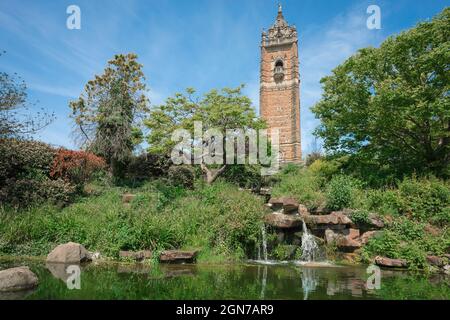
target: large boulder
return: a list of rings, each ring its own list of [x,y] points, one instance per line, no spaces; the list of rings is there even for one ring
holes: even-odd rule
[[[0,271],[0,292],[20,291],[30,289],[36,287],[38,284],[38,279],[36,275],[26,266],[12,268]]]
[[[375,259],[375,264],[379,266],[386,267],[400,268],[404,268],[408,266],[407,261],[403,259],[392,259],[390,258],[377,256]]]
[[[276,228],[284,229],[288,229],[295,228],[302,226],[303,221],[301,217],[297,215],[290,215],[279,213],[270,213],[272,214],[267,214],[264,219],[265,223]]]
[[[72,242],[67,243],[59,245],[50,252],[47,257],[47,263],[62,263],[67,264],[74,263],[76,264],[84,262],[91,261],[92,259],[90,253],[85,249],[83,245]]]
[[[165,263],[191,263],[195,262],[198,252],[198,250],[189,251],[175,250],[168,250],[162,252],[159,258],[159,261]]]

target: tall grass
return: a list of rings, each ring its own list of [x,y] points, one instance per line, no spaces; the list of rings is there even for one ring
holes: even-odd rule
[[[134,190],[116,187],[107,189],[98,196],[84,198],[70,206],[60,210],[50,205],[35,207],[22,211],[0,208],[0,253],[14,255],[46,255],[55,245],[71,241],[82,243],[91,251],[98,251],[108,257],[117,258],[119,250],[135,250],[144,249],[159,250],[177,248],[189,249],[194,248],[202,249],[201,259],[215,258],[232,259],[242,258],[254,246],[258,236],[263,204],[260,198],[249,193],[239,191],[233,186],[219,181],[213,186],[199,186],[194,190],[190,191],[157,183],[151,183]],[[128,205],[124,205],[121,200],[122,194],[127,191],[132,191],[137,197]]]

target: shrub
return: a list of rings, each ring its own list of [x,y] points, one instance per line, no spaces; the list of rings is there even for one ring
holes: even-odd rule
[[[332,210],[342,210],[340,209],[351,207],[355,198],[356,194],[361,188],[361,183],[360,181],[349,176],[343,175],[337,175],[331,179],[327,187],[327,191],[326,195],[327,199],[327,207]]]
[[[305,164],[306,164],[307,168],[308,167],[316,161],[322,159],[323,157],[321,153],[319,152],[313,152],[309,154],[308,153]]]
[[[401,211],[405,214],[410,214],[415,218],[422,221],[427,221],[437,223],[444,225],[450,223],[450,186],[441,180],[435,178],[423,179],[425,178],[419,179],[415,177],[404,179],[399,185],[399,190],[402,201],[402,206]]]
[[[193,188],[194,184],[195,175],[193,170],[192,167],[188,166],[171,166],[168,171],[168,179],[170,184],[174,186],[178,186],[188,188]]]
[[[27,179],[11,180],[8,183],[7,187],[1,188],[0,197],[1,202],[8,203],[15,206],[22,207],[39,204],[48,201],[56,204],[63,205],[69,202],[74,196],[76,192],[76,188],[69,183],[61,179],[51,180],[46,177],[40,180],[36,179]]]
[[[306,168],[298,168],[296,173],[282,172],[279,176],[279,181],[272,189],[272,196],[274,197],[287,196],[296,198],[301,203],[305,205],[310,209],[315,209],[325,204],[325,196],[321,190],[323,179],[319,176]]]
[[[376,189],[367,191],[366,204],[368,210],[372,210],[385,215],[398,215],[401,210],[402,205],[402,201],[400,196],[398,190],[390,189]]]
[[[331,177],[339,172],[339,164],[335,161],[330,161],[323,159],[316,159],[309,167],[309,169],[314,173],[321,176],[327,180],[331,179]]]
[[[47,144],[40,142],[15,139],[0,139],[0,184],[3,185],[6,179],[32,178],[34,176],[48,176],[54,156],[56,152],[52,147]]]
[[[168,174],[168,170],[170,166],[170,160],[167,156],[145,153],[138,156],[133,156],[130,160],[127,166],[125,178],[130,180],[139,181],[143,181],[148,180],[151,178],[166,176]]]
[[[241,187],[246,188],[250,188],[255,189],[260,188],[263,183],[261,172],[261,167],[257,165],[230,165],[223,174],[223,178],[227,181],[235,184]]]
[[[91,179],[94,173],[103,169],[106,167],[106,162],[101,158],[91,153],[82,151],[75,151],[63,149],[59,149],[54,159],[50,173],[50,177],[54,179],[62,179],[77,186],[82,186]]]
[[[359,224],[365,224],[369,223],[369,214],[367,211],[363,210],[357,210],[351,214],[351,218],[352,222],[358,225]]]

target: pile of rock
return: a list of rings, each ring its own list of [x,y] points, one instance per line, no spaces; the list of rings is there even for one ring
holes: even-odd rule
[[[271,198],[266,206],[273,211],[266,215],[264,219],[265,223],[275,229],[279,238],[287,238],[291,235],[302,231],[302,225],[304,221],[311,233],[317,237],[324,239],[327,244],[335,243],[340,251],[348,253],[355,251],[368,242],[369,239],[380,234],[378,230],[384,227],[383,221],[375,215],[370,215],[367,221],[362,224],[355,224],[351,219],[352,210],[348,210],[329,212],[325,210],[318,210],[310,212],[306,207],[294,199],[289,197],[283,197],[279,198]]]

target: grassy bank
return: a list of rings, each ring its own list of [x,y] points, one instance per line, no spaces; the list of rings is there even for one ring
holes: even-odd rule
[[[18,211],[2,207],[0,215],[0,253],[10,255],[46,255],[55,245],[71,241],[82,243],[91,251],[99,251],[102,255],[116,259],[120,250],[135,250],[144,249],[159,250],[177,248],[189,249],[194,248],[201,248],[200,261],[234,260],[242,258],[253,248],[258,236],[262,212],[262,199],[249,193],[239,191],[236,187],[220,181],[213,186],[197,185],[193,191],[177,187],[168,186],[160,182],[152,182],[138,188],[90,186],[91,196],[81,198],[73,204],[62,209],[49,205],[40,206]],[[122,195],[127,192],[137,195],[129,205],[122,204]]]
[[[120,250],[129,250],[202,249],[198,261],[205,262],[235,261],[254,256],[260,233],[261,218],[264,214],[262,198],[248,192],[240,191],[236,185],[219,180],[211,186],[197,181],[192,189],[174,185],[159,180],[155,180],[136,188],[115,186],[98,182],[85,186],[88,193],[62,209],[48,204],[18,210],[4,207],[0,208],[0,254],[44,256],[57,244],[73,241],[84,244],[88,250],[100,252],[103,256],[116,259]],[[376,214],[384,220],[385,226],[382,232],[357,252],[360,261],[368,263],[377,255],[406,259],[412,268],[427,268],[426,256],[450,253],[450,186],[448,182],[431,177],[425,178],[409,177],[383,188],[372,188],[356,178],[338,173],[328,161],[319,160],[308,167],[287,166],[273,181],[277,181],[272,188],[273,196],[287,196],[294,197],[310,209],[324,208],[328,210],[353,209],[351,217],[354,222],[365,222],[370,214]],[[123,193],[131,193],[136,195],[129,205],[121,202]],[[334,248],[329,247],[328,252],[332,258]]]

